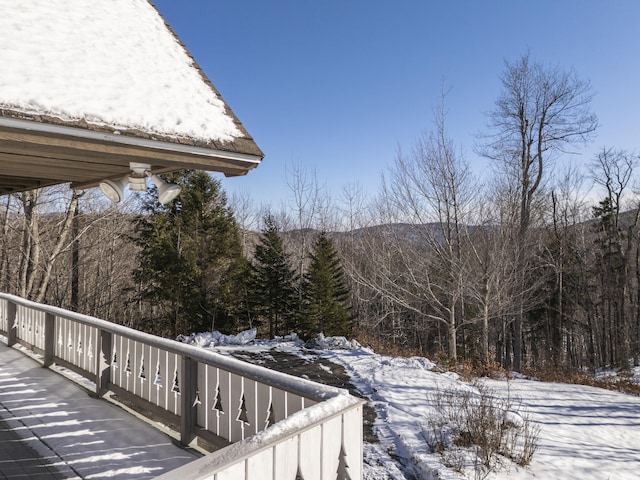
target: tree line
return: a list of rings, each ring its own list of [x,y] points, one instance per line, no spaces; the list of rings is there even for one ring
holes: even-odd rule
[[[4,198],[1,290],[103,318],[154,334],[174,338],[181,334],[218,330],[228,334],[252,327],[271,338],[295,332],[305,340],[321,332],[327,335],[349,335],[352,319],[345,273],[336,247],[326,232],[317,232],[306,256],[305,269],[300,276],[285,246],[277,221],[267,212],[264,216],[264,226],[248,256],[243,249],[241,230],[219,182],[202,171],[184,171],[166,176],[168,180],[182,186],[180,198],[168,205],[159,204],[154,187],[141,196],[132,212],[104,209],[99,199],[80,204],[98,207],[79,213],[79,194],[56,188],[17,194]],[[47,213],[47,199],[58,207],[66,205],[65,212]]]
[[[566,159],[593,139],[598,120],[591,110],[592,88],[573,71],[544,65],[525,55],[506,63],[500,78],[502,88],[475,148],[488,163],[490,175],[478,175],[447,131],[446,93],[434,110],[433,126],[407,150],[399,149],[392,165],[383,174],[378,195],[368,197],[355,185],[345,187],[341,199],[331,198],[309,170],[295,166],[288,174],[292,203],[278,211],[270,207],[255,208],[248,197],[227,198],[218,181],[200,171],[171,174],[167,179],[183,186],[180,198],[165,207],[156,202],[153,190],[133,198],[123,208],[110,208],[93,192],[82,193],[56,188],[16,194],[1,198],[0,289],[165,336],[216,329],[228,333],[256,327],[261,335],[274,337],[294,331],[306,339],[319,332],[372,339],[425,354],[514,368],[545,367],[592,369],[610,365],[628,366],[640,353],[640,239],[634,181],[639,155],[607,146],[578,169]],[[589,180],[598,186],[598,197],[592,200],[584,194]]]

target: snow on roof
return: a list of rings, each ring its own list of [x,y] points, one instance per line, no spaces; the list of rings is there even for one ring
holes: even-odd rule
[[[12,116],[130,133],[194,139],[199,142],[230,142],[245,135],[243,128],[153,6],[146,0],[103,0],[95,2],[84,0],[30,0],[26,1],[0,0],[0,116]]]

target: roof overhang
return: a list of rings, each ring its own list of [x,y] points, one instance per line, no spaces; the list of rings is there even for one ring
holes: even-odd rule
[[[182,43],[149,0],[112,0],[108,2],[88,2],[84,0],[65,0],[63,9],[58,3],[45,0],[24,2],[17,6],[13,0],[0,0],[0,66],[0,195],[58,184],[69,184],[77,190],[92,187],[107,179],[118,179],[131,173],[131,162],[149,165],[152,173],[164,173],[186,169],[220,172],[228,176],[243,175],[258,165],[264,155],[234,113]]]
[[[101,180],[109,178],[120,178],[130,173],[130,162],[148,163],[155,174],[187,169],[221,172],[226,176],[244,175],[260,163],[263,156],[180,143],[178,138],[171,142],[166,139],[143,138],[120,133],[112,133],[28,120],[0,117],[0,195],[28,190],[57,184],[70,183],[72,188],[83,189],[97,186]]]

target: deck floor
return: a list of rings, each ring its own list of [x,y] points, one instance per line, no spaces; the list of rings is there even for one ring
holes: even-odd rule
[[[133,480],[153,478],[200,457],[198,453],[178,447],[169,436],[107,401],[90,397],[87,391],[52,370],[44,368],[34,360],[0,341],[0,479],[31,479],[42,480],[71,478]]]
[[[9,423],[0,420],[0,480],[12,479],[58,480],[68,478],[63,472],[53,465],[61,460],[52,452],[49,456],[45,453],[38,453],[30,444],[33,442],[22,438],[11,428]]]

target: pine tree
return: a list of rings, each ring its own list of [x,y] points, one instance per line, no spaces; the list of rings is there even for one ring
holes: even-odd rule
[[[284,249],[278,226],[272,217],[268,215],[265,219],[265,226],[261,233],[260,242],[255,248],[251,279],[250,296],[253,306],[254,313],[259,317],[267,319],[269,327],[269,336],[273,338],[285,331],[296,327],[296,322],[298,307],[296,288],[297,277],[290,265],[289,258]]]
[[[347,336],[351,331],[349,301],[349,290],[346,283],[344,271],[337,251],[332,241],[325,232],[321,232],[316,238],[310,264],[304,279],[304,293],[305,303],[304,308],[305,330],[304,335],[321,332],[329,336]]]
[[[239,230],[219,183],[203,171],[185,171],[168,176],[168,180],[178,184],[183,188],[180,196],[169,205],[158,204],[153,186],[143,198],[144,213],[138,218],[136,227],[140,249],[140,266],[134,275],[141,286],[142,300],[153,304],[153,318],[148,318],[148,330],[153,333],[170,336],[212,329],[230,331],[233,327],[233,312],[237,283],[240,279],[243,261]]]

